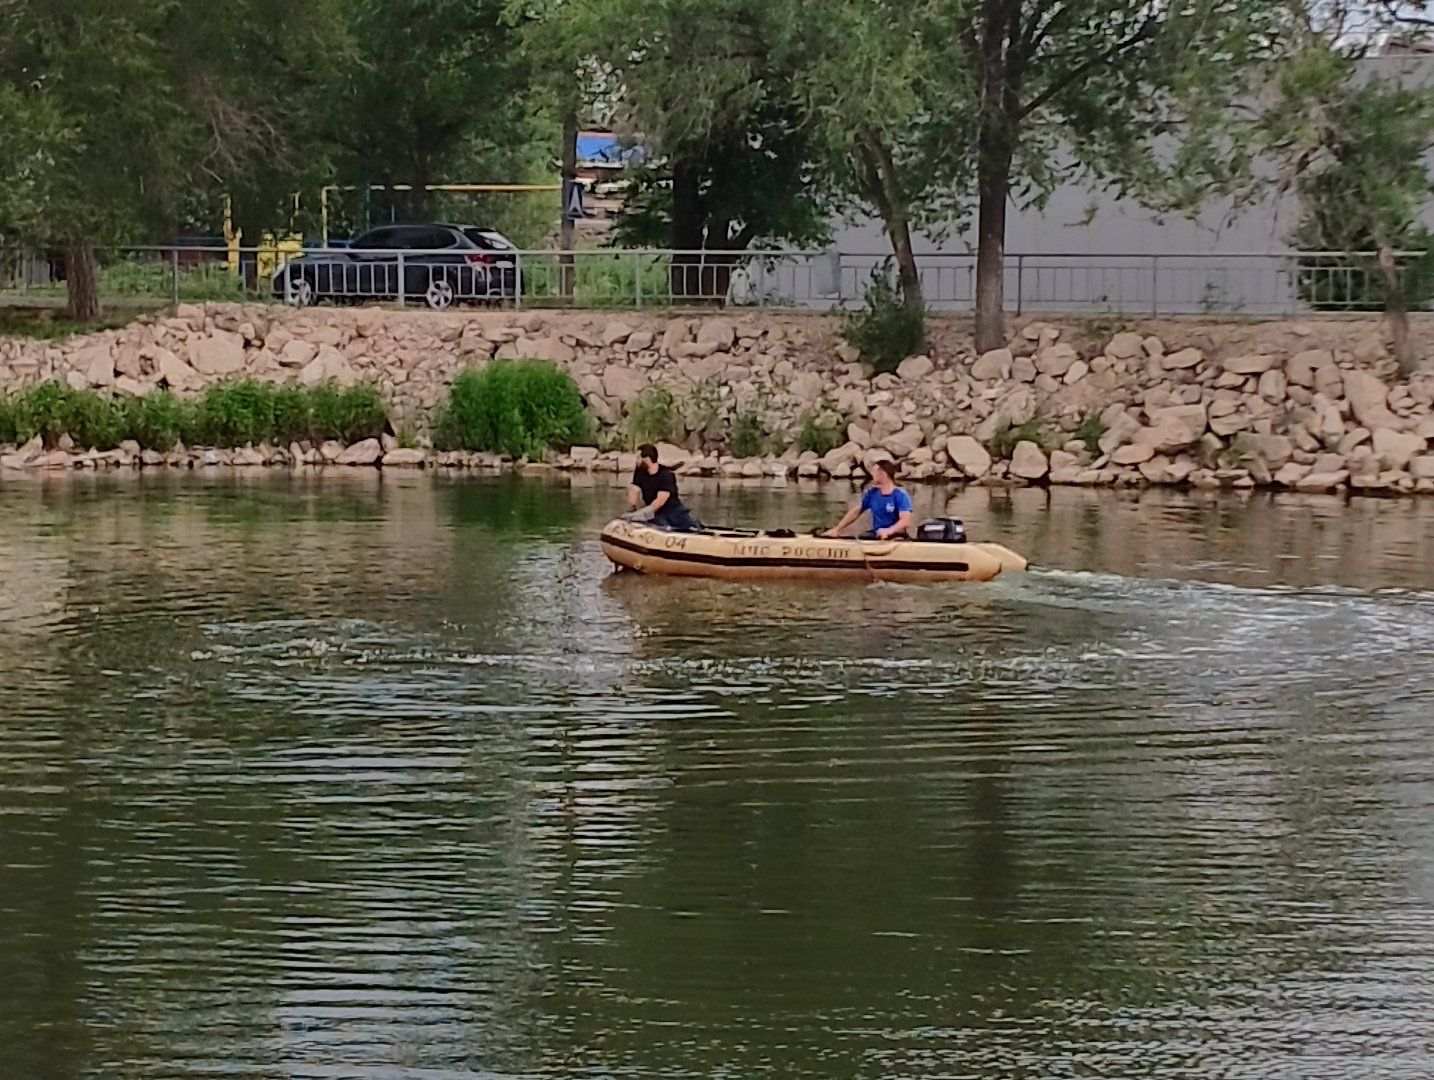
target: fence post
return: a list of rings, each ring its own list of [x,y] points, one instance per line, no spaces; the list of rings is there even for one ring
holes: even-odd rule
[[[397,305],[402,309],[405,305],[405,291],[406,287],[404,257],[403,250],[397,251]]]
[[[513,300],[514,311],[521,310],[524,278],[524,270],[522,252],[515,251],[514,255],[515,265],[515,288]]]
[[[642,306],[642,282],[641,278],[642,270],[642,256],[640,251],[635,251],[633,256],[634,262],[634,275],[635,286],[634,293],[636,310],[641,310]]]
[[[1024,254],[1017,254],[1017,261],[1016,316],[1023,315],[1024,260]]]
[[[1152,265],[1152,286],[1151,313],[1152,317],[1157,317],[1159,310],[1159,300],[1158,296],[1159,282],[1159,264],[1160,256],[1156,254],[1151,255]]]
[[[171,258],[171,272],[173,301],[177,307],[180,299],[180,285],[179,252],[177,247],[173,247],[170,252]]]

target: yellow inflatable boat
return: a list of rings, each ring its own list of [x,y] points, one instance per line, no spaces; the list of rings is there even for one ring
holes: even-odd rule
[[[603,528],[600,540],[603,552],[618,569],[653,574],[723,578],[733,580],[800,579],[909,583],[990,581],[1002,572],[1026,570],[1027,560],[999,544],[845,539],[830,539],[815,535],[798,536],[791,533],[714,529],[693,533],[676,532],[616,519]]]

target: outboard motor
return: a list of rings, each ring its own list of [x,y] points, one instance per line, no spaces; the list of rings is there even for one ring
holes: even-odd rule
[[[953,518],[935,518],[921,522],[916,528],[916,539],[923,542],[946,543],[968,543],[967,535],[963,522]]]

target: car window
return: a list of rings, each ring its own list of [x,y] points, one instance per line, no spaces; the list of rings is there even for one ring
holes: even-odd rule
[[[407,227],[400,230],[401,236],[398,246],[411,250],[425,250],[446,249],[456,246],[456,239],[450,230],[428,227]]]
[[[513,250],[514,246],[500,234],[492,231],[469,227],[462,230],[465,236],[476,245],[486,250],[505,251]]]
[[[400,230],[388,227],[371,230],[362,234],[353,240],[351,246],[357,249],[383,249],[398,246],[395,241]]]

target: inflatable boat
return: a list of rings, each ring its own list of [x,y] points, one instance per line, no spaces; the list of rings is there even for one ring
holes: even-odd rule
[[[1027,569],[1025,559],[999,544],[943,541],[834,539],[781,531],[764,532],[717,528],[685,533],[618,519],[603,528],[600,539],[603,552],[616,568],[640,573],[721,578],[732,580],[797,579],[909,583],[940,582],[986,582],[1002,573]]]

